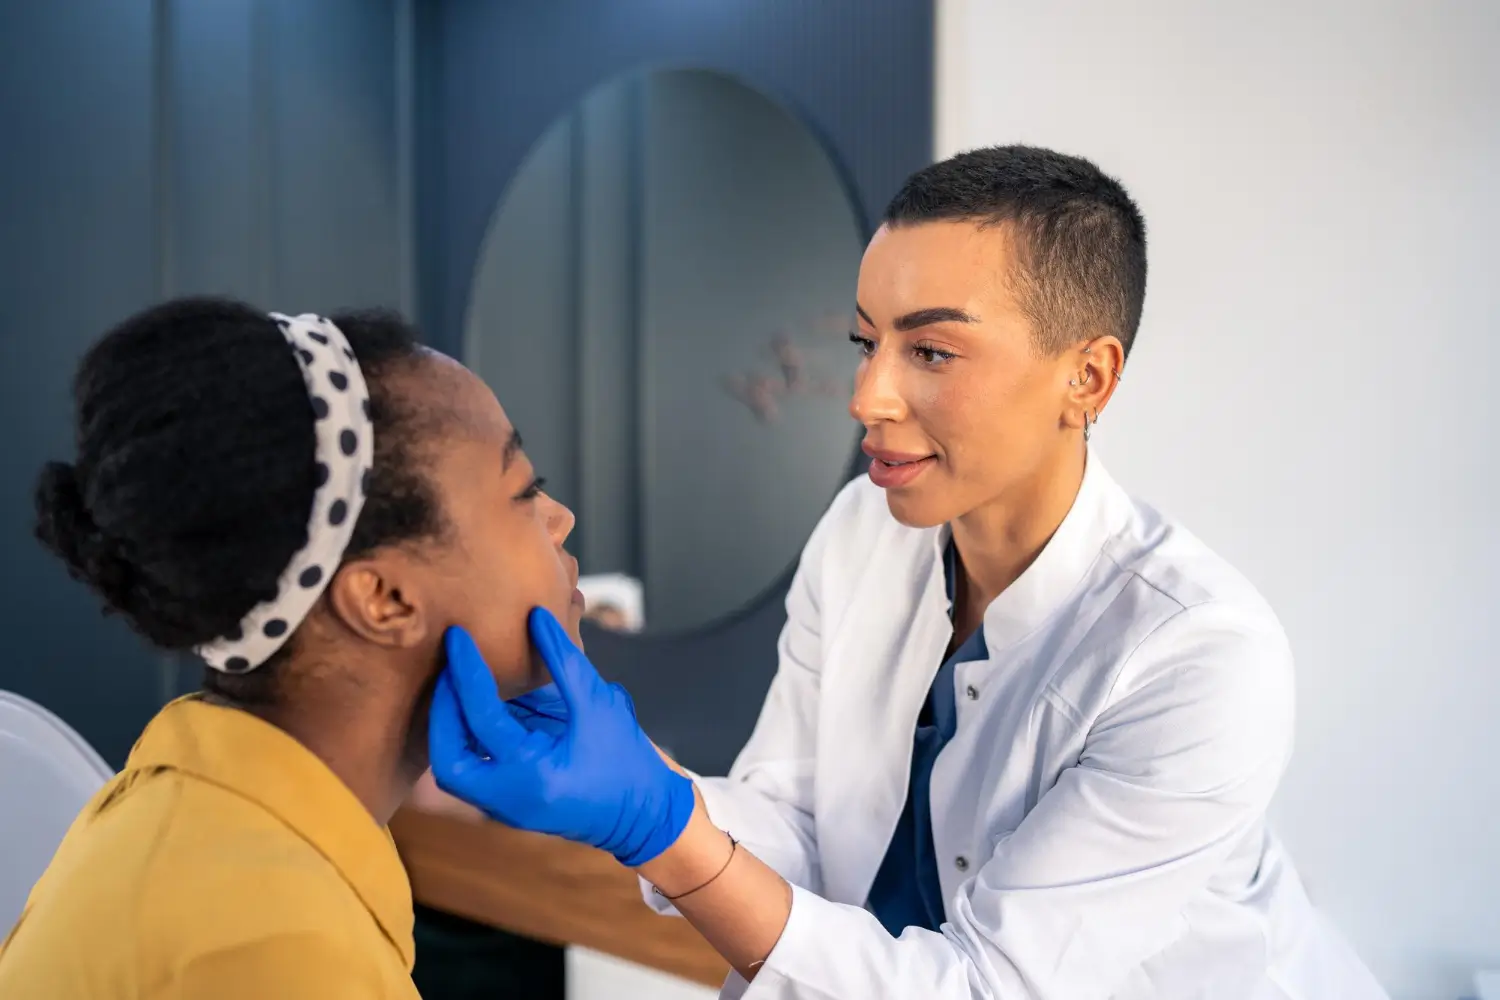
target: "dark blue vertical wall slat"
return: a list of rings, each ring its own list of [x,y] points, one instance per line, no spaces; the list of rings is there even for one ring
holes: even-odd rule
[[[587,573],[597,566],[638,575],[640,556],[633,527],[638,522],[634,491],[630,489],[638,446],[636,365],[639,341],[638,256],[640,197],[640,87],[635,81],[597,93],[579,109],[579,129],[584,141],[574,164],[581,176],[577,213],[580,223],[573,237],[580,250],[578,348],[579,369],[574,410],[579,438],[579,494],[572,499],[578,523],[570,547]]]
[[[166,221],[171,230],[175,264],[165,292],[225,290],[245,283],[246,277],[265,269],[261,261],[267,251],[263,240],[256,239],[258,178],[257,161],[245,153],[253,147],[264,98],[255,89],[254,49],[244,41],[257,29],[253,0],[227,0],[211,7],[199,4],[169,5],[159,58],[169,66],[168,93],[158,96],[166,108],[164,127],[168,137],[167,179],[174,203]],[[191,45],[173,45],[172,39],[194,39]]]
[[[719,0],[707,4],[674,0],[552,0],[520,3],[427,3],[418,9],[417,130],[418,240],[421,316],[429,337],[442,349],[459,353],[472,273],[493,211],[533,144],[595,86],[631,71],[651,67],[692,67],[728,72],[792,109],[823,140],[856,197],[868,225],[907,174],[929,161],[932,138],[933,14],[931,0]],[[744,612],[694,634],[662,637],[626,637],[590,630],[589,651],[602,670],[630,685],[647,728],[691,765],[709,771],[725,768],[751,729],[773,669],[787,576]],[[672,483],[651,483],[648,488],[671,490]]]
[[[343,307],[398,306],[401,294],[397,215],[396,24],[393,0],[259,0],[268,10],[268,118],[271,158],[274,281],[272,306],[284,310],[331,311]]]

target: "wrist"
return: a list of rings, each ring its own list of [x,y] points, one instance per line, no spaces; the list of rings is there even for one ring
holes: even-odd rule
[[[694,786],[694,809],[686,825],[672,844],[654,858],[635,867],[638,874],[666,897],[677,897],[689,892],[711,880],[722,870],[733,849],[731,838],[713,823]]]
[[[619,847],[602,846],[615,855],[617,861],[627,867],[636,868],[654,859],[670,848],[682,836],[698,806],[696,787],[691,780],[664,770],[665,777],[646,798],[651,804],[639,810],[625,828]]]

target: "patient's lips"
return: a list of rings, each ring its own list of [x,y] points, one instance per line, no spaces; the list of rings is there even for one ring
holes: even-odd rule
[[[580,568],[577,558],[563,550],[562,554],[569,578],[570,583],[574,589],[574,600],[576,601],[581,595],[577,588],[580,575]]]
[[[573,588],[571,595],[571,604],[579,609],[587,606],[585,597],[577,585],[579,580],[580,570],[578,559],[564,550],[562,553],[569,576],[569,581]]]

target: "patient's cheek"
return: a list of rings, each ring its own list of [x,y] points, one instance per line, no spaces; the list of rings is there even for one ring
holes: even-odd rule
[[[508,700],[549,684],[553,680],[540,652],[533,647],[528,650],[528,673],[524,680],[511,680],[508,691],[505,682],[500,682],[503,697]]]
[[[499,698],[509,700],[547,684],[551,678],[539,654],[531,644],[522,618],[518,629],[492,633],[473,632],[477,643],[495,681]]]

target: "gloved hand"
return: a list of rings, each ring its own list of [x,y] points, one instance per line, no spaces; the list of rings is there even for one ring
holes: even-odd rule
[[[547,664],[566,712],[560,728],[555,717],[536,713],[530,723],[522,721],[498,695],[495,681],[472,639],[460,628],[450,628],[444,638],[448,662],[438,681],[430,714],[429,746],[433,775],[441,788],[512,827],[560,836],[606,850],[626,866],[636,867],[658,856],[677,840],[696,807],[692,782],[669,769],[638,725],[630,696],[618,684],[606,684],[548,611],[537,608],[527,618],[532,641]]]
[[[506,705],[512,716],[529,730],[540,730],[554,736],[559,736],[566,730],[568,721],[567,705],[555,683],[550,683],[542,687],[507,701]]]

